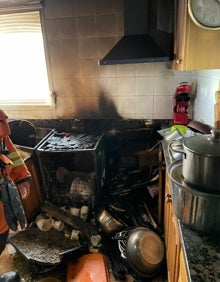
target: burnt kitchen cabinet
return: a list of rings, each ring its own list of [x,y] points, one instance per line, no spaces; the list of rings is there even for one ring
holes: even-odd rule
[[[172,200],[170,182],[169,177],[167,172],[166,174],[165,185],[164,208],[164,232],[165,236],[166,254],[167,263],[168,281],[171,282],[185,282],[189,281],[188,278],[187,271],[183,254],[183,250],[181,244],[178,224],[177,219],[174,213],[172,204]]]
[[[189,70],[220,69],[220,58],[219,54],[220,46],[220,30],[210,30],[199,27],[193,23],[189,15],[187,6],[188,0],[176,0],[176,14],[174,38],[175,43],[174,46],[174,59],[172,63],[172,68],[178,70]]]

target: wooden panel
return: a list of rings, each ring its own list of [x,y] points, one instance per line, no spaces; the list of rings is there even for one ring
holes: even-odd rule
[[[163,153],[161,148],[160,147],[158,159],[159,159],[159,187],[158,204],[158,222],[159,224],[163,224],[163,220],[162,213],[164,205],[164,186],[165,178],[164,180],[165,173],[164,168]]]
[[[179,267],[179,275],[178,282],[189,282],[187,270],[184,257],[183,251],[181,248],[180,253],[180,257],[179,262],[180,260]]]
[[[179,265],[179,241],[176,236],[177,236],[175,226],[174,224],[170,224],[170,227],[168,239],[167,258],[168,279],[169,282],[176,282],[179,275],[178,267]],[[173,217],[170,219],[173,220]]]
[[[172,244],[175,244],[175,254],[176,258],[175,261],[175,265],[174,280],[172,281],[178,281],[179,274],[180,256],[181,245],[180,244],[180,238],[179,229],[176,216],[175,217],[174,213],[172,209],[172,220],[173,226],[174,242],[173,240]]]
[[[204,29],[197,27],[187,15],[187,26],[186,39],[185,52],[184,69],[220,69],[220,58],[219,54],[220,44],[220,30],[213,31]]]
[[[179,70],[193,70],[216,69],[220,69],[220,58],[219,54],[220,46],[220,30],[209,30],[201,28],[195,25],[190,18],[188,14],[187,7],[187,0],[178,1],[178,12],[177,23],[175,38],[175,59],[172,65],[173,68]]]
[[[164,211],[164,230],[165,236],[166,252],[168,277],[168,281],[171,282],[176,282],[178,281],[179,273],[179,257],[181,245],[180,244],[180,240],[179,229],[176,216],[175,215],[173,209],[171,195],[171,190],[169,177],[167,171],[166,173],[165,190]]]
[[[170,216],[171,202],[169,202],[169,198],[170,192],[168,174],[166,173],[165,189],[164,206],[164,224],[165,242],[167,248],[168,246],[168,238],[169,234]]]
[[[32,179],[30,185],[30,193],[28,198],[26,199],[22,199],[22,202],[26,217],[28,222],[30,222],[36,214],[40,207],[43,201],[39,181],[39,177],[33,161],[32,157],[29,157],[24,160],[26,165],[28,168],[32,176]]]

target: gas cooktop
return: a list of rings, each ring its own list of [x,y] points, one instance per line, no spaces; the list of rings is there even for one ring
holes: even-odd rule
[[[80,150],[95,149],[97,146],[98,142],[101,138],[101,134],[73,133],[59,133],[55,131],[48,137],[44,140],[38,148],[38,150],[50,151],[69,150]]]

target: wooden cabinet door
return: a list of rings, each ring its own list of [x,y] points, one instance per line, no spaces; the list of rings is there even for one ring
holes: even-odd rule
[[[172,221],[172,223],[170,225],[169,236],[168,240],[167,257],[168,280],[168,281],[173,282],[174,282],[178,281],[179,271],[179,259],[180,247],[180,243],[179,234],[177,228],[177,220],[174,214],[171,219]]]
[[[179,273],[178,282],[189,282],[188,274],[187,269],[185,262],[184,256],[182,248],[180,250],[179,266]]]
[[[172,205],[171,192],[168,174],[166,173],[165,193],[164,214],[164,231],[165,235],[166,253],[167,262],[168,280],[170,282],[176,282],[178,281],[179,273],[179,265],[180,243],[180,239],[178,226],[177,219],[174,213]]]
[[[166,246],[168,246],[168,241],[170,229],[170,224],[171,208],[171,196],[169,184],[168,174],[166,172],[165,187],[164,205],[164,224],[165,242]]]
[[[174,69],[181,70],[193,70],[216,69],[220,69],[220,58],[219,54],[220,46],[220,30],[212,30],[204,29],[195,25],[189,16],[187,8],[188,0],[177,0],[177,13],[175,33],[174,60],[172,65]]]

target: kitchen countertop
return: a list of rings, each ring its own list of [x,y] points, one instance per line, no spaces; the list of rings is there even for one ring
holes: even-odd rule
[[[184,252],[186,264],[188,271],[189,281],[196,282],[202,282],[200,281],[209,282],[215,282],[220,281],[220,243],[219,236],[215,235],[205,235],[191,229],[187,226],[183,224],[178,220],[179,227],[181,239],[182,248]],[[162,145],[166,166],[168,166],[171,162],[171,161],[167,147],[167,143],[163,140]]]

